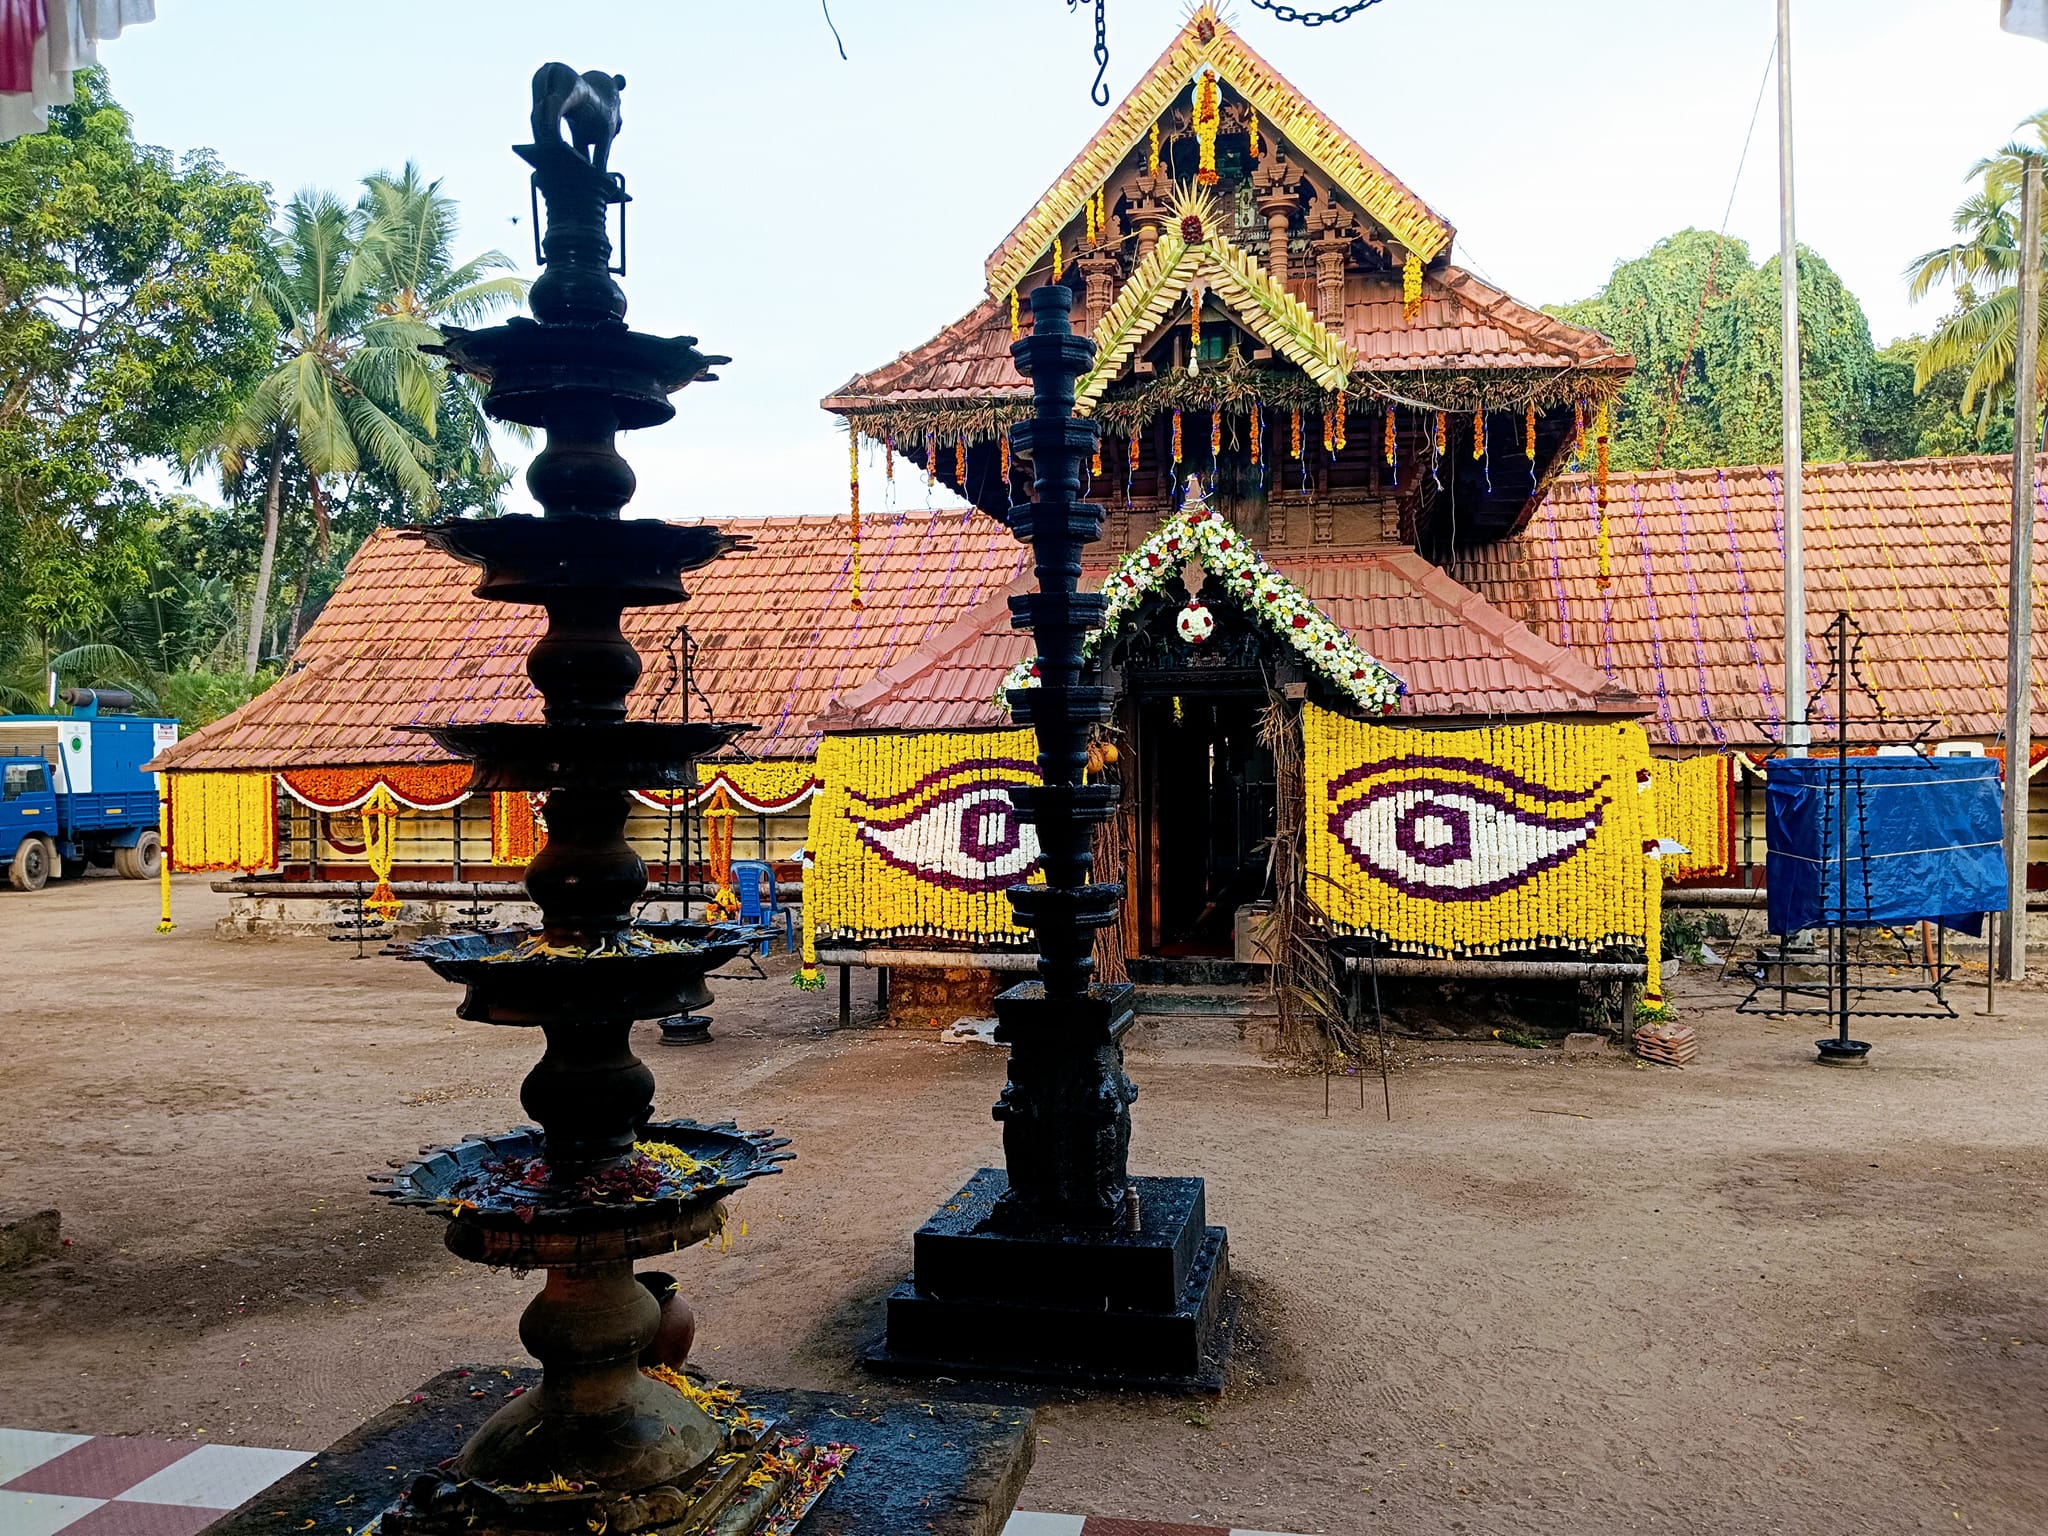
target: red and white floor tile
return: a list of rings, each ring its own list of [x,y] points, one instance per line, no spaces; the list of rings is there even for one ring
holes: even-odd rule
[[[0,1536],[193,1536],[307,1460],[310,1452],[0,1428]],[[1269,1533],[1147,1521],[1018,1511],[1008,1523],[1003,1536],[1280,1536]]]

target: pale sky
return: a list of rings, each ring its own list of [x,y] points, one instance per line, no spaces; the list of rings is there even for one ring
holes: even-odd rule
[[[310,184],[352,195],[361,175],[415,158],[462,203],[464,254],[496,244],[532,268],[524,167],[507,149],[523,139],[531,71],[547,59],[626,74],[625,129],[612,156],[633,194],[627,286],[635,325],[691,335],[735,359],[719,382],[685,390],[676,422],[623,440],[641,480],[633,511],[670,516],[830,512],[845,505],[845,438],[815,403],[849,377],[924,341],[978,300],[983,260],[1103,119],[1088,99],[1091,5],[1071,15],[1062,0],[830,0],[851,61],[841,62],[815,0],[352,0],[343,8],[282,0],[161,0],[159,19],[104,47],[113,85],[143,139],[180,150],[202,145],[283,196]],[[1612,266],[1682,226],[1719,227],[1771,45],[1774,0],[1385,0],[1341,26],[1305,31],[1237,1],[1234,22],[1253,46],[1458,229],[1455,259],[1532,304],[1580,299],[1597,289]],[[1793,0],[1799,233],[1859,295],[1879,344],[1934,323],[1941,304],[1908,305],[1899,273],[1912,255],[1945,240],[1966,167],[2048,102],[2048,47],[1997,30],[1997,0]],[[1120,99],[1185,17],[1184,0],[1109,0],[1110,89]],[[1775,93],[1766,96],[1729,228],[1762,255],[1776,248]],[[922,481],[900,475],[897,495],[922,506]],[[876,469],[865,504],[887,505]]]

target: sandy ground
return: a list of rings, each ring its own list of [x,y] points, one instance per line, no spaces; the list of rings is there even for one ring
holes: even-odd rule
[[[1929,1024],[1874,1023],[1875,1066],[1848,1074],[1810,1066],[1812,1029],[1734,1017],[1734,993],[1680,985],[1705,1056],[1685,1071],[1500,1048],[1413,1046],[1394,1081],[1394,1122],[1344,1084],[1326,1120],[1319,1081],[1276,1072],[1225,1041],[1134,1048],[1136,1171],[1204,1173],[1245,1291],[1246,1343],[1223,1400],[1097,1399],[1049,1404],[1025,1507],[1316,1532],[2039,1532],[2048,1527],[2048,1244],[2040,1214],[2048,997],[2017,994],[2004,1017]],[[366,1193],[365,1174],[427,1143],[518,1121],[515,1092],[537,1037],[455,1021],[453,993],[421,969],[321,941],[229,945],[209,936],[219,902],[199,879],[180,881],[178,932],[153,934],[154,889],[101,879],[0,898],[0,940],[11,976],[0,1011],[0,1203],[60,1206],[73,1246],[57,1261],[0,1278],[0,1425],[320,1447],[450,1362],[518,1359],[514,1320],[533,1283],[455,1263],[429,1217],[387,1210]],[[747,1231],[730,1252],[679,1256],[703,1325],[700,1360],[743,1381],[866,1390],[848,1355],[907,1263],[910,1232],[999,1143],[987,1110],[1003,1078],[999,1053],[890,1032],[833,1029],[832,1003],[777,980],[725,986],[714,1045],[648,1051],[666,1110],[774,1127],[796,1139],[792,1170],[744,1198]]]

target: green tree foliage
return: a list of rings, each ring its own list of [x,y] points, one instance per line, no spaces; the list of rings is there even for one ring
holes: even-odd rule
[[[162,497],[138,470],[145,461],[180,457],[219,432],[270,355],[269,318],[252,301],[269,208],[263,191],[202,152],[179,157],[138,143],[99,70],[80,73],[75,104],[51,110],[49,130],[0,145],[0,667],[14,671],[25,657],[39,679],[43,665],[106,620],[121,596],[143,582],[151,565],[150,527]]]
[[[1620,263],[1598,296],[1548,310],[1566,321],[1601,331],[1635,357],[1636,371],[1616,405],[1611,461],[1618,470],[1767,462],[1781,457],[1781,312],[1778,258],[1756,265],[1744,241],[1688,229],[1660,241],[1642,257]],[[1821,256],[1800,250],[1801,390],[1804,453],[1809,462],[1869,458],[1884,450],[1879,412],[1885,382],[1860,305]]]
[[[1941,286],[1952,291],[1955,305],[1916,354],[1916,383],[1923,389],[1946,371],[1962,376],[1961,410],[1976,410],[1978,434],[1990,433],[1999,415],[2011,416],[2018,332],[2017,281],[2020,266],[2019,203],[2025,158],[2048,159],[2048,109],[2019,124],[2021,137],[1971,167],[1967,175],[1978,186],[1956,209],[1951,225],[1959,239],[1919,255],[1906,269],[1910,297],[1917,301]],[[2042,337],[2048,341],[2048,311],[2044,311]]]

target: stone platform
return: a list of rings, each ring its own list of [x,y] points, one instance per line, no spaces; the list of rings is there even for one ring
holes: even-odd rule
[[[1036,1443],[1028,1408],[749,1389],[744,1399],[765,1409],[785,1431],[855,1446],[846,1476],[832,1484],[798,1527],[803,1536],[1001,1536],[1031,1466]],[[403,1400],[299,1467],[208,1529],[208,1536],[324,1536],[357,1531],[403,1492],[415,1476],[456,1453],[472,1432],[513,1393],[535,1389],[539,1370],[475,1366],[441,1373]]]
[[[863,1356],[871,1368],[890,1373],[1213,1393],[1221,1392],[1233,1317],[1227,1288],[1228,1252],[1224,1229],[1206,1224],[1205,1188],[1199,1178],[1139,1177],[1139,1230],[1048,1227],[1025,1231],[1006,1231],[990,1220],[1009,1183],[1003,1169],[983,1168],[915,1234],[913,1274],[887,1297],[886,1336]]]

